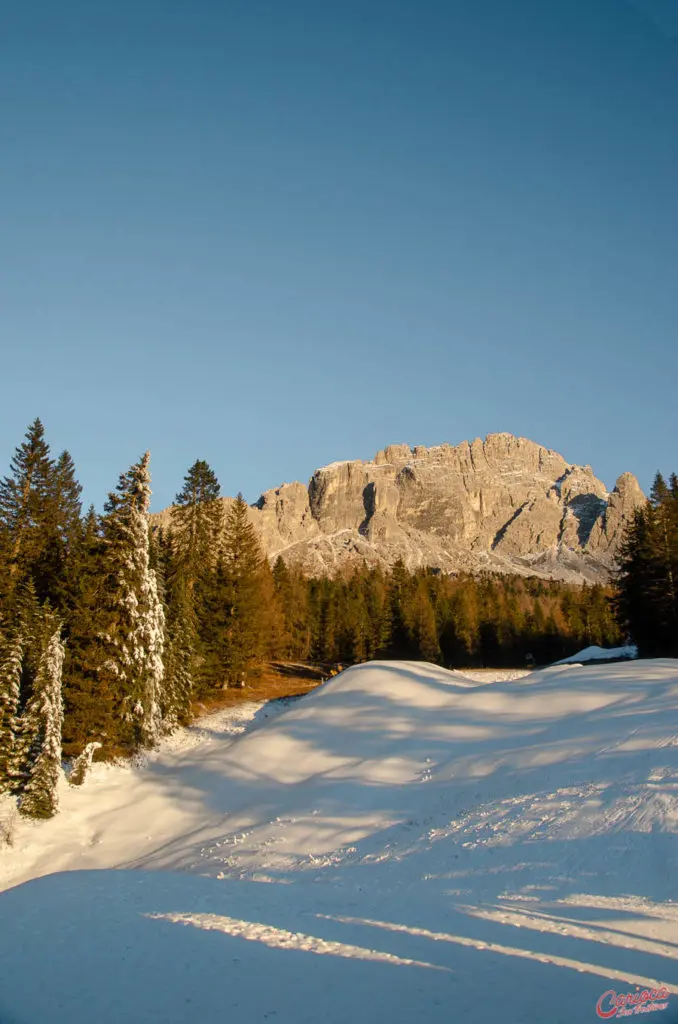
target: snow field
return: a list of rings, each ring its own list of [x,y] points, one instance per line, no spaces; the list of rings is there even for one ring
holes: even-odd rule
[[[137,767],[96,765],[84,788],[62,790],[60,815],[46,823],[20,822],[0,856],[0,978],[0,1022],[66,1021],[243,1021],[470,1021],[595,1020],[595,1001],[608,989],[623,992],[665,983],[671,994],[665,1024],[678,1012],[678,661],[658,660],[559,668],[493,682],[419,663],[374,663],[351,668],[301,700],[220,712],[173,737]],[[17,984],[33,962],[43,965],[39,986]]]

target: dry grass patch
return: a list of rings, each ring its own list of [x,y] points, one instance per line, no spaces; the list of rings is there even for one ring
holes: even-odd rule
[[[256,677],[252,677],[242,689],[231,687],[193,704],[193,712],[196,717],[245,702],[256,701],[267,701],[305,694],[316,688],[331,673],[327,666],[313,666],[291,663],[272,663],[263,667]]]

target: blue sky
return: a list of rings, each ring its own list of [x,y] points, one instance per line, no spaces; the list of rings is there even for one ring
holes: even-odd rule
[[[169,503],[194,459],[207,458],[228,494],[242,490],[248,500],[285,480],[306,479],[317,466],[342,458],[368,458],[388,443],[437,444],[507,430],[556,448],[571,462],[588,463],[609,486],[627,468],[647,487],[656,469],[677,470],[678,13],[664,0],[268,0],[47,0],[25,0],[0,7],[0,335],[4,386],[0,414],[0,464],[5,468],[29,421],[40,415],[54,449],[71,450],[88,499],[99,505],[122,471],[147,447],[152,451],[156,509]]]

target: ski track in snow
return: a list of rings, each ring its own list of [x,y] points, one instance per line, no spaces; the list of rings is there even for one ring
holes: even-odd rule
[[[0,1023],[119,1021],[180,1022],[204,1019],[299,1021],[469,1021],[595,1020],[595,1002],[605,990],[633,991],[665,984],[671,993],[664,1023],[678,1019],[678,662],[667,660],[598,665],[564,665],[540,672],[465,670],[455,673],[420,663],[373,663],[348,670],[303,699],[244,704],[204,717],[131,765],[97,765],[83,788],[61,789],[62,812],[49,822],[15,822],[12,845],[0,849]],[[38,987],[16,983],[31,961],[51,964]]]

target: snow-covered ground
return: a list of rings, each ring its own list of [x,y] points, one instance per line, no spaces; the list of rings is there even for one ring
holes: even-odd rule
[[[642,993],[664,983],[670,994],[658,1022],[678,1021],[678,661],[659,660],[570,667],[493,681],[418,663],[376,663],[352,668],[300,700],[220,712],[173,738],[138,767],[97,765],[83,789],[63,789],[61,815],[46,823],[18,823],[13,846],[0,849],[0,987],[1,1024],[157,1022],[370,1022],[375,1021],[564,1022],[596,1020],[596,1002],[606,991]]]
[[[461,675],[466,678],[474,681],[487,683],[494,682],[506,682],[522,678],[529,674],[529,669],[511,669],[465,668],[456,671],[456,675]]]
[[[614,648],[603,648],[599,646],[592,645],[575,654],[554,663],[557,665],[580,663],[618,659],[634,659],[638,657],[638,651],[636,645],[627,645]]]

